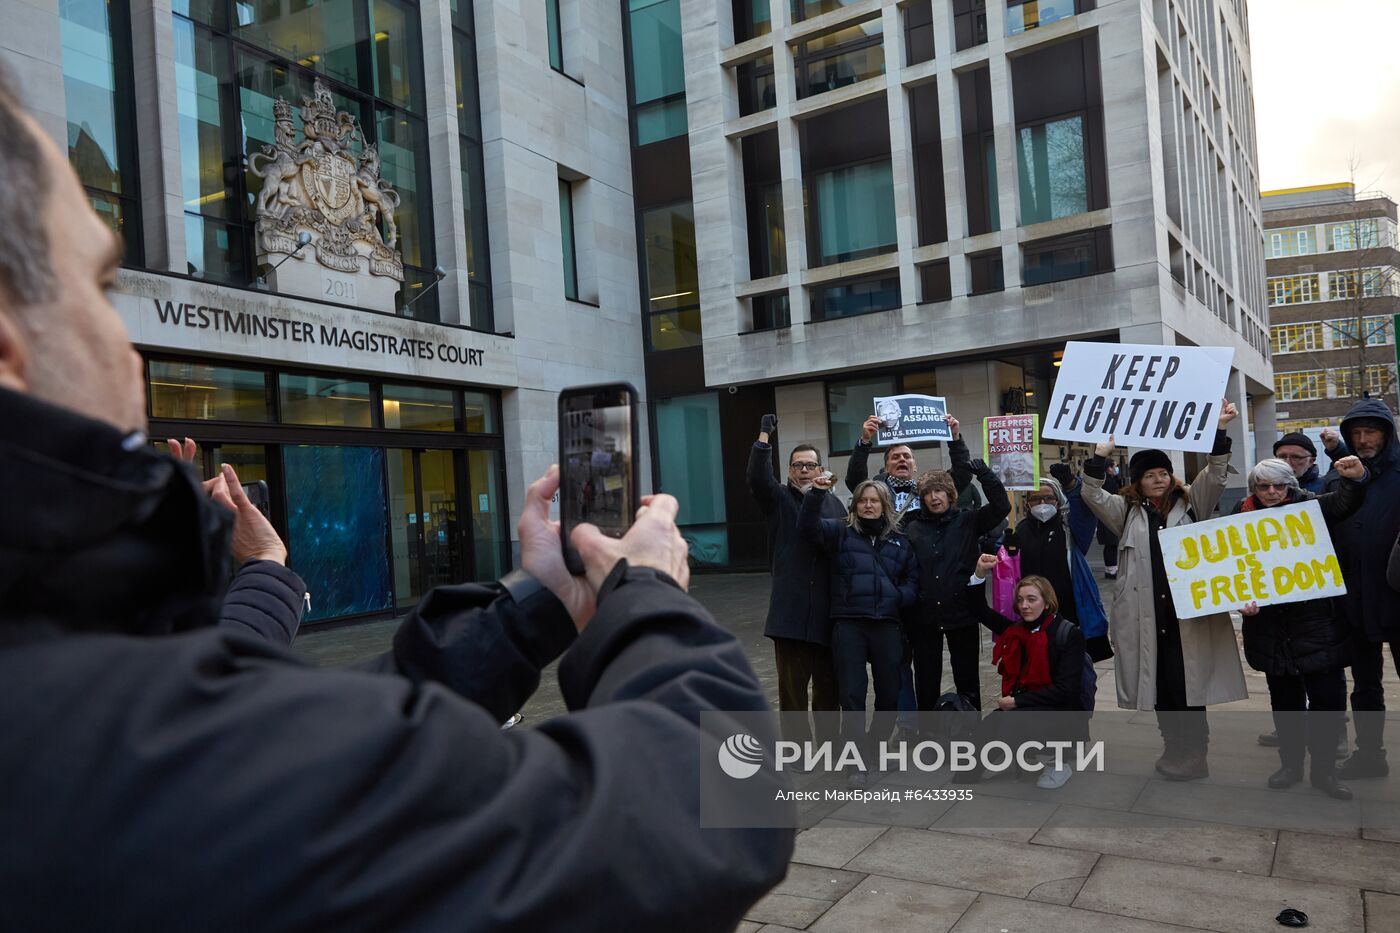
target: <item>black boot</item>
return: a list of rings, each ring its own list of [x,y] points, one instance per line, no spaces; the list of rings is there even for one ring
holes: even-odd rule
[[[1351,756],[1337,766],[1336,777],[1345,780],[1351,780],[1386,777],[1389,773],[1385,748],[1358,748]]]
[[[1284,765],[1271,775],[1267,781],[1267,786],[1271,789],[1282,790],[1302,782],[1303,776],[1299,769]]]
[[[1182,739],[1180,757],[1174,760],[1169,760],[1160,765],[1157,770],[1168,780],[1177,781],[1185,781],[1201,779],[1209,776],[1209,772],[1207,760],[1208,742],[1196,741],[1189,741]]]
[[[1313,787],[1319,789],[1334,799],[1345,801],[1353,800],[1354,795],[1350,788],[1339,782],[1336,774],[1328,774],[1321,777],[1313,777],[1311,782]]]

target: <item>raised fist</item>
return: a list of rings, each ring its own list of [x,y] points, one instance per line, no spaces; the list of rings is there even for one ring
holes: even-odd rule
[[[761,420],[761,431],[770,435],[776,431],[778,422],[776,414],[764,414]]]

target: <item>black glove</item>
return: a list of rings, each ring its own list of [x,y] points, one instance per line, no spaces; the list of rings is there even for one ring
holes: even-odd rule
[[[983,478],[992,475],[992,470],[988,464],[982,459],[973,459],[969,462],[968,466],[972,473],[979,478]]]
[[[775,414],[764,414],[761,420],[761,432],[771,434],[775,432],[777,428],[777,418]]]
[[[1060,484],[1063,489],[1067,490],[1074,484],[1074,475],[1070,466],[1065,463],[1054,463],[1049,468],[1050,473]]]
[[[1114,654],[1107,635],[1086,638],[1086,652],[1095,663],[1112,658]]]

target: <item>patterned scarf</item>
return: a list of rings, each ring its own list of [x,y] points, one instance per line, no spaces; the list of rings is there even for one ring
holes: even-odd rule
[[[917,481],[896,478],[887,474],[885,478],[886,482],[890,488],[896,512],[901,514],[917,505]]]

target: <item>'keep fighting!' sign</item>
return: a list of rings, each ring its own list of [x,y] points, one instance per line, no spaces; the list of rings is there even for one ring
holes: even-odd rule
[[[1302,601],[1345,594],[1344,577],[1319,505],[1315,500],[1287,506],[1247,512],[1159,531],[1159,540],[1178,617],[1188,618],[1238,609],[1253,601],[1261,605]]]
[[[1067,343],[1043,433],[1046,438],[1097,443],[1113,435],[1117,445],[1209,452],[1213,445],[1219,411],[1233,357],[1233,348],[1160,346],[1071,342]]]

